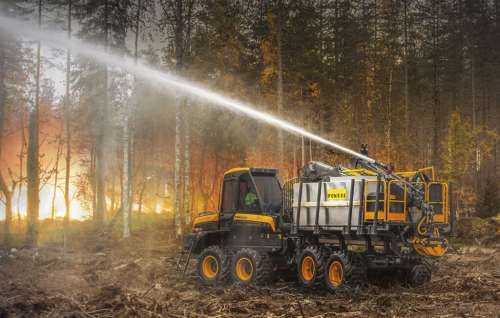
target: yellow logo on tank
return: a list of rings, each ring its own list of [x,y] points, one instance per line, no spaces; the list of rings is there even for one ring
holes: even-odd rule
[[[331,201],[340,200],[346,200],[347,194],[347,189],[343,188],[332,188],[327,190],[327,200]]]

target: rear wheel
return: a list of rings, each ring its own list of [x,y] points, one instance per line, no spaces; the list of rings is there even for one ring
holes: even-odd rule
[[[325,285],[328,290],[332,292],[341,289],[352,273],[352,266],[347,257],[343,254],[337,253],[333,253],[328,259],[326,263],[326,273],[324,277]]]
[[[234,282],[240,285],[261,285],[266,283],[270,279],[272,271],[272,263],[268,254],[264,252],[259,252],[253,249],[247,248],[243,248],[236,253],[232,258],[231,273]]]
[[[430,267],[426,264],[416,264],[418,265],[414,265],[408,273],[408,282],[412,287],[416,287],[421,286],[427,283],[431,280],[431,271]]]
[[[297,270],[299,281],[303,287],[312,287],[318,285],[322,281],[324,273],[324,268],[323,259],[320,247],[315,245],[310,245],[305,248],[300,255]]]
[[[214,245],[206,248],[202,251],[198,257],[197,272],[198,277],[201,282],[206,285],[214,285],[221,282],[225,281],[228,277],[229,273],[229,261],[227,252],[219,246]]]

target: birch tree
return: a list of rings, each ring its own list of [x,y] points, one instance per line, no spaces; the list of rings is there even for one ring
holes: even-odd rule
[[[177,74],[182,74],[185,68],[191,33],[191,26],[193,15],[195,0],[174,0],[170,1],[164,0],[161,2],[163,13],[164,24],[170,25],[173,36],[173,53],[174,61],[173,66]],[[181,169],[182,163],[182,143],[183,135],[182,128],[184,120],[182,108],[186,102],[180,94],[176,94],[175,101],[175,124],[174,179],[174,214],[175,234],[177,238],[181,237],[183,232],[183,223],[189,220],[186,215],[182,221],[182,196],[181,179],[182,173]],[[189,187],[189,148],[185,147],[184,152],[185,163],[184,182],[188,181]],[[187,203],[190,197],[185,197]],[[185,195],[189,195],[184,191]]]

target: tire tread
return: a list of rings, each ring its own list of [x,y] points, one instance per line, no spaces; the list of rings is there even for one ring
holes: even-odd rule
[[[229,258],[230,260],[229,254],[227,250],[218,245],[211,245],[204,249],[199,255],[197,261],[197,272],[196,272],[198,279],[202,284],[207,285],[214,285],[226,282],[230,275],[230,263]],[[203,278],[201,271],[201,264],[204,258],[208,254],[216,256],[220,261],[221,265],[220,274],[216,279],[212,281],[208,281]]]
[[[325,274],[324,280],[326,289],[331,292],[340,290],[344,288],[351,277],[353,273],[354,268],[347,255],[347,254],[340,252],[335,252],[330,255],[325,263],[325,267],[328,268],[329,264],[334,260],[338,260],[342,263],[343,275],[343,283],[339,286],[335,288],[329,284],[328,279],[328,274]]]
[[[325,266],[323,252],[320,246],[316,245],[309,245],[305,247],[300,255],[299,260],[297,267],[298,278],[300,283],[303,287],[316,287],[320,286],[324,278],[325,272]],[[314,261],[316,266],[315,269],[315,276],[311,282],[309,283],[302,280],[301,269],[301,265],[302,259],[307,255],[313,256]]]
[[[233,278],[233,282],[237,284],[242,286],[249,285],[264,285],[269,282],[272,272],[273,267],[271,259],[268,253],[258,251],[254,249],[250,248],[242,248],[237,252],[233,255],[231,265],[231,274]],[[249,256],[255,266],[255,274],[254,278],[247,282],[243,282],[238,280],[235,273],[235,266],[237,259],[244,255]]]

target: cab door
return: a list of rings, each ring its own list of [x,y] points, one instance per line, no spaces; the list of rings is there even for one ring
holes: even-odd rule
[[[271,210],[272,203],[270,198],[278,197],[281,204],[281,195],[278,182],[276,185],[279,191],[272,187],[263,179],[258,175],[254,175],[249,172],[238,176],[237,183],[235,212],[233,215],[231,226],[231,243],[235,248],[248,247],[273,251],[279,250],[282,246],[282,240],[281,236],[278,232],[278,219],[279,213],[275,214]]]
[[[237,211],[239,191],[238,190],[238,178],[232,176],[228,178],[224,178],[221,195],[220,209],[219,213],[220,217],[220,228],[227,228],[232,221],[234,215]]]

